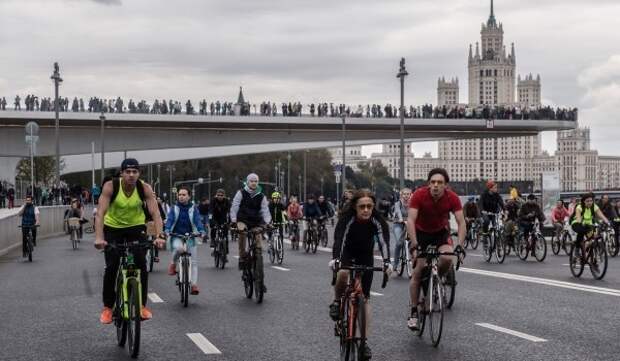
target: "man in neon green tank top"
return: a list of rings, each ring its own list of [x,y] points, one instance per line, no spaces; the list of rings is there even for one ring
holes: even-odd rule
[[[594,202],[594,193],[587,193],[581,196],[581,201],[575,208],[571,223],[571,227],[577,234],[576,241],[576,245],[582,247],[582,255],[585,254],[585,250],[583,246],[583,241],[586,234],[592,230],[597,222],[595,220],[601,220],[609,224],[609,221]]]
[[[99,200],[97,216],[95,224],[96,234],[95,247],[99,249],[105,249],[105,271],[103,283],[103,298],[104,308],[99,320],[106,325],[112,322],[112,309],[115,299],[115,281],[121,257],[115,249],[105,248],[106,244],[114,244],[118,242],[139,240],[144,241],[146,237],[146,214],[143,206],[145,202],[147,209],[154,222],[156,229],[163,229],[162,222],[156,199],[151,186],[139,180],[140,171],[138,161],[129,157],[121,163],[121,177],[117,180],[109,181],[104,184]],[[142,303],[146,305],[148,285],[148,275],[146,267],[145,249],[133,251],[136,265],[141,269]],[[143,306],[141,315],[143,319],[150,319],[153,313],[147,308]],[[155,242],[161,248],[165,243],[164,236],[159,234]],[[119,182],[117,194],[114,194],[114,182]]]

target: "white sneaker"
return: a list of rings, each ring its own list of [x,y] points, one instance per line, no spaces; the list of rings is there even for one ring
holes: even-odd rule
[[[408,318],[407,325],[408,328],[413,331],[417,331],[418,329],[418,320],[417,315],[415,315]]]

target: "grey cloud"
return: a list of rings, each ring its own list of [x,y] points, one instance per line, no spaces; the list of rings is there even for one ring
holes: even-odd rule
[[[108,5],[121,5],[121,0],[90,0],[92,1],[103,4]]]

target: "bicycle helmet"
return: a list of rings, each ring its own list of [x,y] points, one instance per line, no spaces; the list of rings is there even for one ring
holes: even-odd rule
[[[273,199],[277,199],[281,198],[281,194],[278,192],[274,192],[271,194],[271,198]]]

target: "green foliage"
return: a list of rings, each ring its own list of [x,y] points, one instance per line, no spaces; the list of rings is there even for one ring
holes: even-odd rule
[[[55,179],[56,161],[54,156],[42,156],[40,157],[34,157],[34,167],[35,183],[40,184],[50,184]],[[16,168],[18,178],[27,179],[31,179],[31,163],[30,158],[23,158],[18,164]],[[62,170],[65,166],[64,162],[61,158],[60,169]]]

